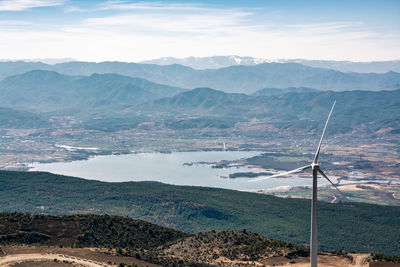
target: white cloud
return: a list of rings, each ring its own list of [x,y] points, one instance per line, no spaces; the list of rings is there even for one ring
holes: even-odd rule
[[[90,10],[82,8],[75,6],[66,6],[65,5],[64,10],[66,13],[79,12],[87,12]]]
[[[129,1],[106,1],[95,6],[83,8],[82,7],[72,6],[66,7],[65,12],[92,12],[109,10],[110,11],[116,11],[149,12],[166,12],[170,11],[177,12],[211,12],[221,10],[219,9],[206,7],[200,4],[175,3],[155,2],[135,2],[133,3]]]
[[[161,3],[129,3],[125,1],[110,1],[94,8],[108,9],[106,12],[78,14],[82,19],[51,25],[45,25],[32,27],[20,25],[0,27],[0,58],[53,58],[68,57],[92,61],[118,60],[123,61],[136,61],[168,56],[178,57],[224,55],[232,54],[265,58],[294,58],[350,60],[360,61],[394,59],[400,58],[400,38],[397,32],[373,31],[360,21],[337,21],[301,24],[285,23],[276,24],[273,20],[255,18],[258,12],[253,9],[224,9],[210,8],[198,5],[180,5]]]
[[[196,4],[191,4],[179,3],[179,4],[160,2],[137,2],[133,3],[126,1],[108,1],[99,5],[99,9],[110,10],[112,9],[117,10],[164,10],[162,11],[171,10],[175,11],[180,10],[204,10],[210,8],[205,8],[200,5]]]
[[[32,24],[31,22],[20,20],[0,20],[0,27],[6,28],[12,26],[31,26]]]
[[[28,9],[32,8],[41,7],[56,6],[61,5],[65,3],[65,0],[3,0],[1,1],[0,2],[0,11],[19,11]]]
[[[115,32],[123,32],[127,33],[134,32],[140,32],[149,35],[160,34],[164,35],[168,33],[195,34],[225,33],[237,31],[237,32],[244,28],[246,28],[240,24],[250,14],[243,12],[221,12],[213,14],[166,14],[162,15],[156,14],[151,15],[147,14],[125,14],[106,17],[88,19],[79,27],[93,28],[98,29],[98,28],[111,30]]]

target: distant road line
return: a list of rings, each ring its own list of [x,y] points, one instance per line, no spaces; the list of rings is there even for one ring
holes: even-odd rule
[[[85,266],[92,267],[99,267],[110,266],[105,264],[86,259],[76,258],[78,257],[73,256],[58,254],[12,254],[14,255],[9,255],[0,257],[0,266],[4,267],[9,266],[14,263],[28,261],[37,261],[48,260],[52,261],[56,259],[61,262],[64,261],[72,262],[74,263],[78,263]]]

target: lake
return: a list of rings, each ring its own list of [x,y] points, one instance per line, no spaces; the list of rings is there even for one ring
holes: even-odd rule
[[[250,178],[242,178],[228,179],[220,177],[228,177],[230,173],[241,172],[257,172],[261,170],[246,167],[218,168],[213,168],[208,164],[194,164],[191,166],[184,165],[184,163],[195,162],[214,162],[222,160],[234,160],[256,156],[262,153],[258,151],[202,151],[200,152],[176,152],[168,154],[164,153],[143,153],[119,155],[112,155],[91,157],[87,160],[57,163],[35,163],[31,165],[31,171],[43,171],[88,179],[94,179],[107,182],[146,181],[157,181],[170,184],[181,185],[202,186],[232,189],[244,191],[256,191],[260,189],[269,189],[281,186],[311,186],[311,179],[291,178],[284,179],[280,178],[270,179],[254,182],[249,182]]]

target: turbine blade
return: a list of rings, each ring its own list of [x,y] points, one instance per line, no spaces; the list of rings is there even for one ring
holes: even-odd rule
[[[338,191],[340,192],[347,201],[349,201],[345,195],[332,181],[326,176],[322,170],[318,169],[319,173],[331,183],[337,190]]]
[[[282,173],[276,174],[271,176],[258,178],[250,180],[249,182],[252,182],[262,180],[278,177],[294,173],[299,172],[300,172],[306,169],[311,168],[311,165],[307,165],[293,170]]]
[[[328,117],[323,130],[320,140],[319,144],[316,151],[313,163],[316,164],[318,163],[318,159],[321,148],[322,143],[325,132],[331,115],[333,110],[336,103],[336,101],[334,101],[334,102],[329,113]]]

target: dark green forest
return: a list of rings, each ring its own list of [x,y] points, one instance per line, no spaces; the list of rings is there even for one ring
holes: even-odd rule
[[[190,233],[214,230],[225,230],[244,229],[261,234],[268,238],[276,239],[301,245],[308,245],[309,239],[310,201],[301,199],[285,199],[267,195],[204,187],[176,186],[153,182],[139,182],[109,183],[64,176],[41,172],[24,172],[0,171],[0,210],[8,212],[14,211],[35,213],[58,214],[71,214],[86,213],[120,215],[147,221]],[[400,255],[400,207],[381,206],[361,203],[343,203],[335,204],[318,202],[319,245],[321,249],[327,249]]]

